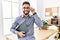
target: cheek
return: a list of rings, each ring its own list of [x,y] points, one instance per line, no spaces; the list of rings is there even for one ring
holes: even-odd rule
[[[30,11],[30,9],[27,10]]]

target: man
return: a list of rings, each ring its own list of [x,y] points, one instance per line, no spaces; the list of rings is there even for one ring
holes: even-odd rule
[[[31,6],[30,8],[30,3],[26,1],[25,2],[24,1],[22,5],[23,9],[23,16],[21,16],[17,17],[11,28],[11,30],[12,32],[18,34],[16,35],[21,36],[17,38],[20,40],[35,40],[34,33],[34,23],[36,23],[39,28],[40,26],[40,29],[43,25],[40,18],[38,17],[36,11],[35,13],[35,8],[34,10]],[[25,22],[27,26],[28,30],[28,32],[26,34],[24,31],[20,31],[20,32],[16,30],[16,27],[22,23]],[[29,15],[29,12],[31,11],[33,15]]]

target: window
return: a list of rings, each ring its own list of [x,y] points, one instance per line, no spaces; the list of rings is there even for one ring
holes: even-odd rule
[[[12,33],[10,31],[11,25],[12,27],[12,22],[14,21],[17,16],[19,16],[19,5],[18,0],[11,0],[13,1],[9,0],[3,0],[3,23],[4,35]]]
[[[11,2],[5,1],[3,3],[3,18],[11,18]]]
[[[12,20],[10,19],[3,19],[3,23],[4,29],[4,35],[7,34],[11,33],[10,30],[10,28],[12,24]]]
[[[12,3],[12,17],[14,18],[18,16],[19,16],[19,11],[18,13],[19,9],[19,4],[17,3]]]

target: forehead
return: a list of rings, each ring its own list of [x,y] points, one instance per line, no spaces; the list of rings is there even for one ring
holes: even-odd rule
[[[28,4],[24,4],[23,7],[30,7]]]

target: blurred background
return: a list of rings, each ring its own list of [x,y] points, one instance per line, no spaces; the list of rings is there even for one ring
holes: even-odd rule
[[[35,8],[36,11],[38,15],[41,19],[42,20],[49,22],[47,21],[49,20],[55,16],[60,17],[60,0],[0,0],[0,35],[3,36],[7,35],[8,34],[12,34],[10,31],[10,29],[12,25],[12,24],[17,16],[20,16],[22,13],[22,9],[21,11],[22,7],[22,3],[25,1],[29,1],[31,5],[31,7]],[[37,28],[36,25],[33,27]],[[1,36],[0,38],[3,39]]]

